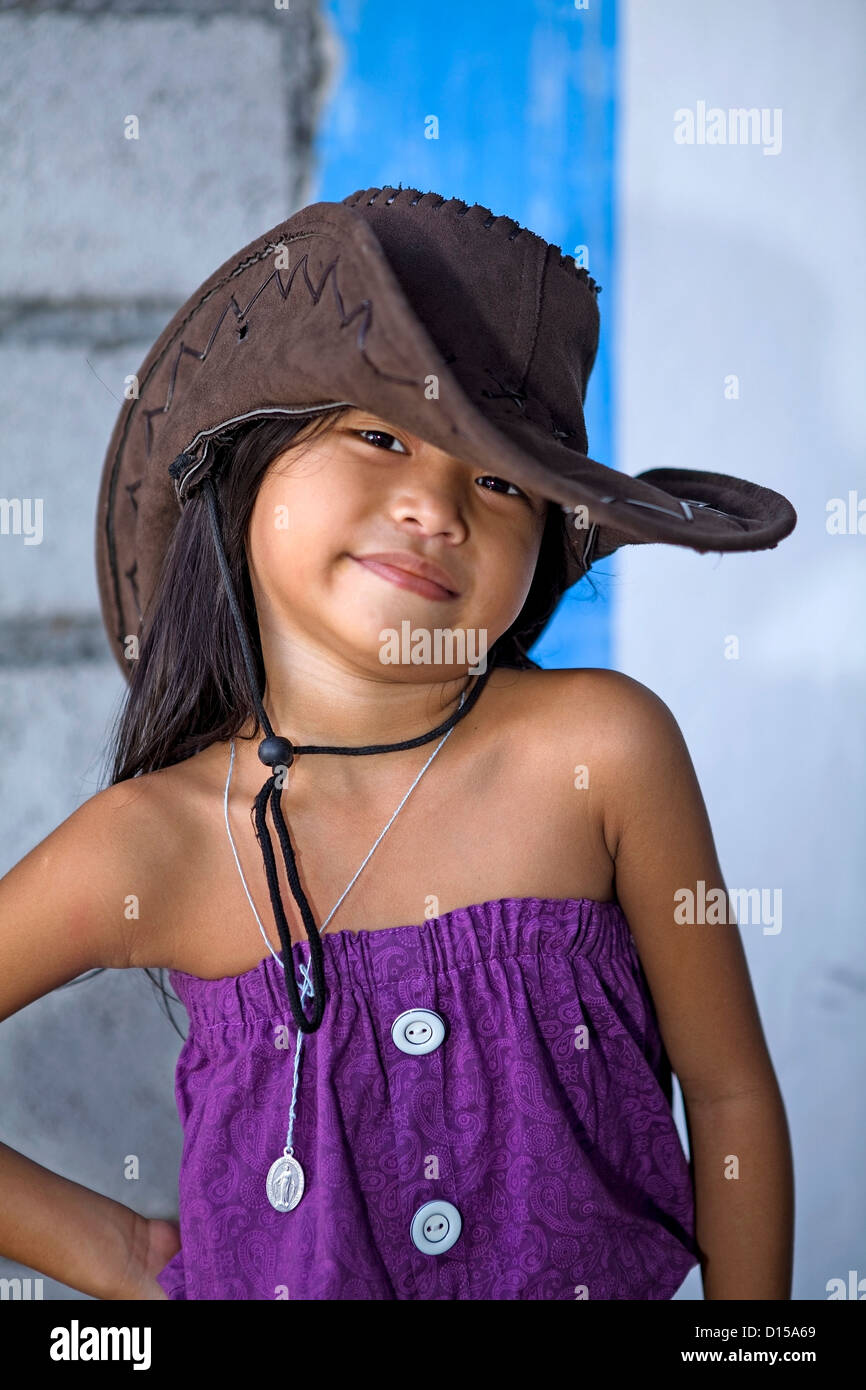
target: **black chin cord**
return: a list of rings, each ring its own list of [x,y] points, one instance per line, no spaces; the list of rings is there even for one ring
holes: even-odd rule
[[[324,957],[320,934],[298,876],[293,848],[281,808],[277,770],[286,773],[297,754],[320,754],[369,755],[421,746],[446,733],[472,710],[496,662],[495,644],[489,653],[486,670],[480,674],[471,693],[460,708],[431,732],[401,742],[357,747],[293,745],[289,739],[276,735],[269,721],[258,691],[258,680],[239,605],[234,591],[221,536],[217,500],[212,478],[206,477],[203,482],[218,563],[242,650],[250,689],[265,736],[258,748],[258,755],[263,764],[274,769],[255,799],[256,834],[263,856],[271,904],[283,951],[284,974],[289,1003],[296,1026],[301,1032],[312,1033],[318,1030],[323,1018],[325,1002]],[[292,965],[292,943],[280,893],[276,860],[265,814],[270,799],[289,884],[300,912],[309,942],[314,988],[313,1015],[308,1019],[304,1012]]]

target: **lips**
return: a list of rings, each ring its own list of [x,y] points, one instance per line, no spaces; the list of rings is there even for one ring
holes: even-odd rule
[[[385,552],[368,555],[351,557],[359,564],[398,586],[433,599],[452,600],[459,596],[454,581],[447,571],[429,561],[424,560],[407,552]]]

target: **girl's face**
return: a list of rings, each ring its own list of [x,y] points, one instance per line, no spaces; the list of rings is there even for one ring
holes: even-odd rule
[[[263,638],[309,641],[354,657],[363,665],[381,657],[384,629],[398,631],[407,619],[411,630],[474,629],[488,650],[519,614],[531,584],[549,503],[541,495],[527,493],[508,480],[457,459],[395,425],[357,408],[341,417],[331,433],[279,455],[265,474],[253,507],[247,541],[250,574]],[[429,567],[426,581],[411,578],[401,566],[424,568]]]

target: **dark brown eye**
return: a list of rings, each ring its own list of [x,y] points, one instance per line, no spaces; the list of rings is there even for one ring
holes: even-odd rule
[[[378,448],[383,447],[387,451],[393,451],[407,453],[407,451],[399,439],[387,432],[378,430],[366,429],[367,430],[352,431],[360,437],[365,438],[365,442],[374,442],[374,440],[390,440],[394,444],[400,445],[398,450],[393,450],[391,444],[382,445],[376,442],[374,446]],[[375,439],[367,439],[366,436],[373,436]]]
[[[528,501],[527,495],[515,485],[493,475],[485,475],[475,481],[484,483],[488,482],[501,483],[507,488],[513,489],[512,495],[516,495],[524,498]],[[485,490],[495,490],[490,487]]]

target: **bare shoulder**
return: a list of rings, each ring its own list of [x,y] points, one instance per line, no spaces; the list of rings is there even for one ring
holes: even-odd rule
[[[661,698],[641,682],[620,672],[603,668],[569,668],[520,671],[503,668],[491,674],[491,687],[512,693],[519,706],[547,728],[548,723],[562,732],[577,733],[594,741],[600,752],[607,750],[613,758],[628,752],[633,745],[649,738],[663,742],[679,732],[673,714]]]
[[[688,751],[675,717],[663,700],[639,680],[603,667],[502,672],[500,689],[510,691],[522,729],[531,731],[534,755],[549,770],[551,784],[574,772],[590,794],[586,804],[598,821],[609,855],[615,860],[624,825],[638,803],[650,801],[673,776],[693,776]]]
[[[67,824],[73,839],[70,846],[89,865],[90,904],[102,904],[108,920],[117,923],[116,959],[110,963],[125,968],[137,967],[152,951],[162,929],[172,920],[177,869],[189,852],[189,823],[190,777],[181,773],[182,764],[124,780],[102,790],[81,806]]]
[[[37,844],[0,880],[0,1017],[5,1017],[64,983],[95,967],[126,969],[131,965],[135,925],[129,906],[148,872],[148,847],[140,833],[149,816],[147,790],[133,781],[111,786],[89,798]]]
[[[112,862],[118,871],[133,870],[138,862],[145,861],[149,850],[159,842],[165,844],[165,828],[164,815],[171,789],[176,787],[176,779],[167,778],[164,771],[140,775],[106,787],[81,805],[69,820],[69,826],[85,844],[93,843],[109,854]]]

